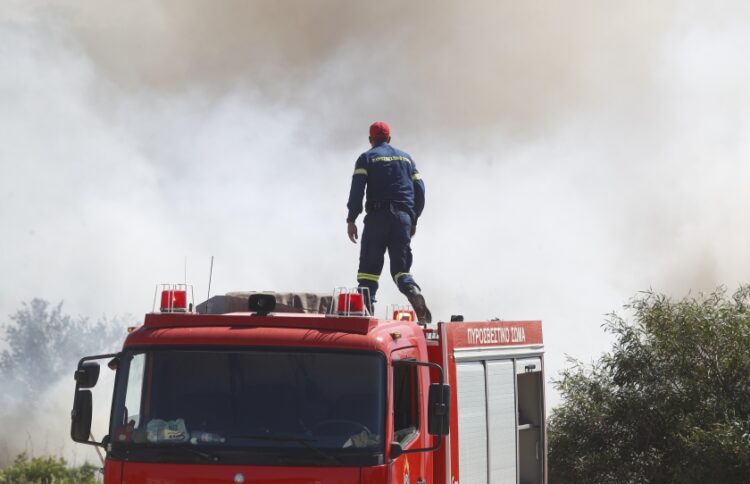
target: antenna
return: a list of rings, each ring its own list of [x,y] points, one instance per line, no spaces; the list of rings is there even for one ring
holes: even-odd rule
[[[184,256],[184,282],[186,286],[187,284],[187,256]]]
[[[206,304],[206,312],[210,314],[210,293],[212,277],[213,265],[214,261],[214,257],[212,254],[210,264],[209,278],[208,285],[208,290]]]

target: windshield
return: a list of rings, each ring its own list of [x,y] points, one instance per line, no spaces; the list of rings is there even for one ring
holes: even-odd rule
[[[294,465],[374,465],[382,462],[385,407],[385,359],[376,353],[297,350],[183,350],[165,349],[123,353],[120,359],[111,430],[112,453],[131,460],[210,460],[224,463],[231,462]]]

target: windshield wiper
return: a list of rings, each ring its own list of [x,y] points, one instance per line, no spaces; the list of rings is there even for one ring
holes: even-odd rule
[[[190,444],[184,444],[186,445],[181,445],[176,448],[187,450],[189,452],[207,459],[211,460],[215,462],[219,461],[219,457],[215,454],[202,451],[195,448]]]
[[[216,462],[220,461],[217,455],[202,451],[195,448],[190,444],[178,444],[170,443],[168,444],[147,445],[142,447],[133,447],[127,450],[129,452],[136,452],[153,451],[165,454],[173,454],[173,451],[186,451],[189,453],[210,461]]]
[[[278,435],[267,435],[260,434],[256,435],[234,435],[229,438],[258,440],[265,441],[290,442],[294,442],[302,444],[305,447],[314,452],[319,456],[338,465],[343,465],[343,462],[337,457],[324,451],[312,444],[317,440],[302,437]]]

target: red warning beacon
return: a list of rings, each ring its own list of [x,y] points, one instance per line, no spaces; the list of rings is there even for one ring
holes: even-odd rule
[[[156,293],[160,292],[160,303],[159,308],[161,313],[192,312],[193,305],[192,301],[188,304],[188,291],[192,299],[192,286],[185,284],[161,284],[157,286]],[[154,300],[156,303],[156,294]]]

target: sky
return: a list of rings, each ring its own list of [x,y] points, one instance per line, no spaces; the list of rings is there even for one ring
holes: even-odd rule
[[[359,249],[346,238],[346,201],[355,160],[367,147],[367,126],[378,119],[391,124],[394,145],[412,154],[427,186],[427,204],[413,241],[414,273],[437,320],[461,313],[468,319],[543,320],[548,382],[564,367],[566,355],[588,362],[608,349],[611,341],[600,325],[639,291],[651,289],[677,297],[748,282],[750,113],[749,12],[748,2],[653,1],[385,1],[367,4],[341,1],[21,1],[0,1],[0,272],[0,323],[34,297],[63,302],[66,313],[93,317],[150,312],[156,283],[184,281],[194,284],[196,303],[206,299],[210,258],[215,257],[211,294],[240,290],[331,291],[334,287],[354,285]],[[406,302],[385,276],[379,298],[382,304]],[[560,397],[548,383],[548,403],[554,407]],[[102,351],[91,341],[91,354]]]

